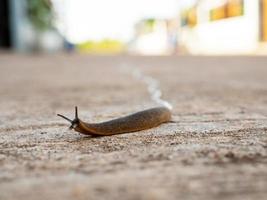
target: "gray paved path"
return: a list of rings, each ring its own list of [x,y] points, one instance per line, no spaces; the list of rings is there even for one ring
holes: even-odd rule
[[[39,55],[33,56],[0,54],[0,200],[17,199],[24,200],[41,199],[190,199],[266,199],[267,193],[267,57],[119,57],[102,57],[79,55]],[[75,105],[79,106],[81,118],[87,121],[98,122],[114,118],[155,105],[151,100],[144,84],[122,70],[123,65],[136,67],[146,74],[158,80],[165,99],[173,104],[173,123],[168,123],[156,128],[140,132],[107,137],[92,138],[81,135],[67,129],[68,124],[56,116],[57,112],[73,117]]]

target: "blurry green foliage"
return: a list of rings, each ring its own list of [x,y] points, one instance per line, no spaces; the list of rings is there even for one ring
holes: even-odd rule
[[[147,19],[145,21],[145,25],[151,29],[153,29],[153,28],[155,24],[156,20],[152,18]]]
[[[52,21],[53,17],[52,8],[52,4],[50,0],[27,0],[27,4],[28,6],[27,10],[27,14],[32,24],[36,29],[41,31],[46,30],[52,27]]]
[[[105,39],[104,40],[98,41],[88,41],[77,45],[77,49],[82,52],[87,53],[102,53],[106,54],[120,53],[124,51],[125,47],[123,43],[117,40]]]
[[[144,19],[141,21],[140,22],[138,26],[139,32],[139,33],[144,34],[150,33],[153,32],[154,28],[155,28],[156,20],[157,19],[151,18],[147,18],[149,19]]]

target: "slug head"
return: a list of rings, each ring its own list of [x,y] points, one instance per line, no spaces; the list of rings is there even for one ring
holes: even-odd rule
[[[59,114],[56,115],[60,117],[61,117],[66,120],[70,122],[71,123],[71,127],[70,125],[69,129],[73,129],[76,128],[76,127],[79,123],[78,113],[78,109],[76,105],[75,108],[75,118],[72,120],[63,115]]]

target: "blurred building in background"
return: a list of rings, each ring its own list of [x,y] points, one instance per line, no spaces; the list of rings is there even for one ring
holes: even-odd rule
[[[188,52],[194,54],[241,54],[262,53],[266,53],[267,29],[267,0],[199,0],[193,2],[185,7],[181,8],[180,17],[181,22],[178,35],[179,35],[179,44]]]
[[[0,48],[10,48],[11,46],[11,40],[10,36],[11,32],[9,24],[9,20],[8,4],[8,0],[2,0],[0,3]]]
[[[119,54],[124,53],[144,55],[197,54],[232,54],[267,54],[267,0],[161,0],[156,1],[150,0],[127,1],[121,0],[102,1],[98,0],[87,1],[79,0],[0,0],[0,48],[9,48],[20,51],[42,51],[49,52],[62,51],[64,48],[70,50],[74,49],[78,52],[96,54]]]
[[[135,35],[133,39],[129,45],[129,52],[132,53],[146,55],[167,55],[176,53],[177,45],[177,37],[178,29],[177,31],[178,25],[177,27],[178,18],[164,19],[156,19],[150,18],[152,19],[145,19],[138,22],[135,27]]]
[[[31,52],[35,51],[52,52],[64,49],[63,48],[63,39],[56,30],[53,25],[53,8],[51,2],[48,0],[0,0],[0,21],[0,48],[5,49],[11,49],[22,52]]]
[[[149,19],[142,19],[135,24],[135,33],[132,39],[128,44],[128,48],[127,51],[132,54],[143,55],[167,55],[172,54],[175,52],[177,45],[177,32],[178,34],[177,26],[171,26],[176,24],[178,18],[168,19],[147,18]]]

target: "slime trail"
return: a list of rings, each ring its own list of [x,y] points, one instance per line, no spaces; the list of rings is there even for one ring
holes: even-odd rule
[[[160,89],[160,85],[158,81],[150,76],[144,74],[142,71],[135,67],[133,67],[129,65],[124,64],[122,67],[123,71],[125,71],[129,73],[137,80],[143,82],[146,86],[147,90],[150,95],[151,100],[161,106],[163,106],[171,110],[172,110],[173,107],[171,103],[166,100],[162,99],[162,93]]]

